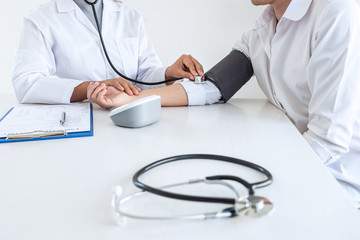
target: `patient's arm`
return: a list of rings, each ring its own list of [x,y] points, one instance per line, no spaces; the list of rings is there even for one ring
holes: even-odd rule
[[[139,95],[130,96],[124,92],[117,91],[115,88],[111,87],[96,82],[91,84],[90,84],[87,92],[87,96],[89,100],[96,103],[102,107],[107,108],[115,107],[120,106],[138,99],[152,95],[157,95],[161,96],[161,100],[162,106],[188,106],[188,99],[185,90],[181,84],[176,84],[165,87],[146,90],[142,91]]]

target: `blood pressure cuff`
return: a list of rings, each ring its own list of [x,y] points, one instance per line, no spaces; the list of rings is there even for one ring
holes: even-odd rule
[[[212,82],[217,86],[220,91],[222,95],[222,99],[226,102],[253,76],[253,68],[251,63],[247,56],[243,53],[236,50],[234,50],[205,74],[205,79]]]

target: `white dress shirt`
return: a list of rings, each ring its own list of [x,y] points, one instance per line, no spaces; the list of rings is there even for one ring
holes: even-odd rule
[[[13,80],[16,95],[20,103],[69,103],[72,94],[75,87],[84,81],[99,81],[118,77],[106,61],[100,42],[99,36],[95,27],[75,2],[68,0],[53,0],[32,11],[24,18],[24,22],[19,49],[16,54],[14,61]],[[108,52],[115,66],[123,73],[129,77],[148,82],[163,80],[165,76],[165,70],[152,46],[151,42],[145,32],[143,18],[133,10],[120,3],[110,0],[103,0],[103,13],[101,29]]]
[[[94,15],[92,6],[83,0],[73,0],[79,7],[82,11],[87,17],[95,28],[97,28],[96,20]],[[103,0],[98,0],[98,1],[94,6],[99,24],[101,30],[102,23],[103,5]]]
[[[268,7],[257,21],[254,27],[244,34],[241,40],[235,44],[234,49],[243,52],[251,60],[258,83],[270,102],[284,111],[314,150],[334,175],[342,184],[355,202],[360,203],[360,12],[358,4],[352,0],[292,0],[285,13],[278,24],[272,6]],[[204,104],[207,93],[201,86],[184,83],[184,87],[189,93],[189,103],[193,105]],[[219,90],[216,97],[213,89],[210,99],[220,98]],[[213,85],[209,84],[213,88],[217,88]]]

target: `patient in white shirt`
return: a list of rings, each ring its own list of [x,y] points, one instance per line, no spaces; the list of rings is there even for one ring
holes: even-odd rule
[[[317,1],[311,0],[278,0],[270,1],[251,0],[256,5],[270,4],[256,23],[235,45],[233,49],[242,53],[250,60],[259,85],[270,102],[286,113],[309,144],[334,176],[344,188],[357,206],[360,207],[360,30],[360,12],[358,4],[353,0],[346,1],[340,0]],[[104,107],[118,106],[144,96],[155,94],[162,96],[162,102],[163,106],[196,105],[211,104],[224,99],[223,89],[219,89],[209,80],[206,84],[197,85],[190,82],[184,82],[163,88],[144,91],[138,96],[128,96],[124,94],[115,94],[107,96],[105,87],[98,84],[91,84],[87,95],[90,99]],[[239,66],[244,63],[238,62]]]

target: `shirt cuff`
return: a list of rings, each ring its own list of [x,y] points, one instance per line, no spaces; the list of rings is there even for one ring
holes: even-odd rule
[[[71,101],[70,101],[74,91],[75,87],[76,87],[82,83],[84,82],[82,81],[71,81],[71,84],[70,82],[68,87],[67,85],[67,87],[63,89],[63,95],[62,93],[63,98],[61,102],[64,103],[71,103]]]
[[[205,91],[205,90],[202,86],[202,84],[195,84],[194,82],[190,81],[182,81],[184,82],[180,82],[180,83],[184,88],[187,94],[188,100],[188,104],[189,106],[200,105],[205,105],[206,96]]]
[[[313,149],[323,162],[326,165],[328,165],[336,161],[336,159],[331,153],[324,145],[316,136],[316,135],[311,132],[312,131],[308,131],[304,133],[303,136],[305,139]]]
[[[45,77],[40,79],[33,84],[32,88],[27,91],[25,95],[20,102],[23,103],[36,103],[57,104],[67,104],[69,103],[75,87],[82,83],[84,81],[69,79],[64,79],[56,77]]]
[[[184,88],[188,97],[188,105],[190,106],[211,104],[219,102],[222,96],[219,89],[211,82],[209,81],[199,84],[197,84],[191,81],[184,81],[180,82]]]

